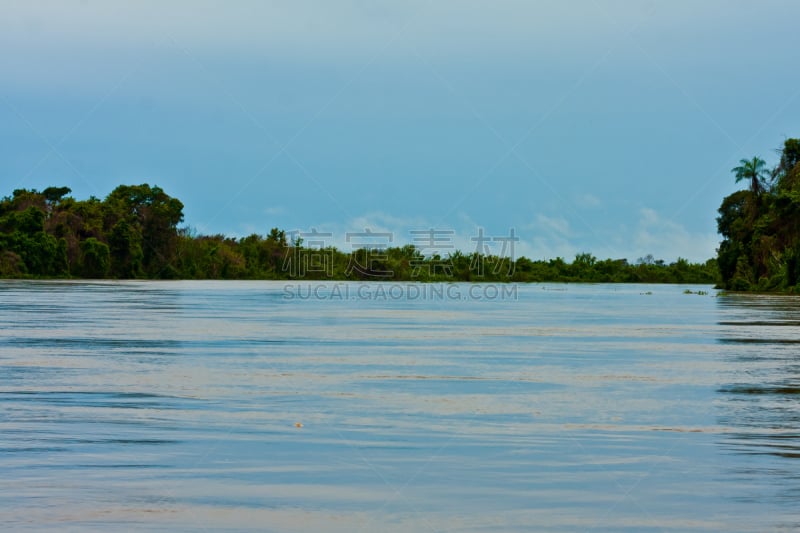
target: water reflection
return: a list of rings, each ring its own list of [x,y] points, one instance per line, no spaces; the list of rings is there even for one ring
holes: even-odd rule
[[[720,425],[727,428],[719,443],[723,453],[734,454],[742,458],[727,472],[738,488],[738,498],[744,502],[754,502],[778,508],[787,504],[800,504],[800,384],[800,352],[796,349],[800,341],[800,298],[787,296],[737,295],[719,296],[720,321],[719,342],[725,347],[720,354],[724,362],[721,385],[716,392]],[[794,530],[800,527],[800,520],[787,521],[785,516],[776,526]]]

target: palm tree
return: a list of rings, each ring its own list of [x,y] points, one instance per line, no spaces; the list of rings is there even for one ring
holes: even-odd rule
[[[766,163],[763,159],[754,156],[752,160],[740,159],[740,166],[735,167],[730,171],[735,173],[737,182],[744,180],[750,180],[750,187],[751,191],[755,196],[759,196],[763,192],[765,188],[766,179],[769,173],[766,168]]]

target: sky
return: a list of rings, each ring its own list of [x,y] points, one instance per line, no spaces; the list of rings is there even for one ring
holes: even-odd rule
[[[774,166],[784,139],[800,136],[800,71],[797,67],[799,3],[795,1],[517,1],[385,0],[203,1],[0,1],[0,196],[17,189],[67,185],[76,198],[105,197],[118,184],[154,183],[184,202],[185,223],[199,233],[238,236],[267,233],[270,228],[329,234],[320,239],[347,251],[357,242],[347,234],[369,231],[391,233],[393,243],[474,251],[479,228],[489,237],[518,236],[513,254],[541,260],[589,252],[600,258],[709,259],[718,245],[715,216],[722,198],[738,188],[730,171],[741,159],[758,155]],[[441,232],[435,244],[411,232],[431,229]],[[499,254],[502,240],[483,244]]]

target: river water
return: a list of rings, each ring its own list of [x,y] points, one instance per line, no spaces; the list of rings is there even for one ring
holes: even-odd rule
[[[435,531],[763,531],[800,529],[800,298],[718,294],[709,287],[636,285],[415,285],[254,282],[51,282],[3,281],[0,292],[0,528],[15,530],[88,530]]]

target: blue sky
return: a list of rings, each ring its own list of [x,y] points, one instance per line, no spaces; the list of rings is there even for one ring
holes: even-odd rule
[[[453,244],[467,251],[480,226],[491,236],[506,236],[512,227],[521,240],[515,253],[535,258],[568,257],[585,250],[602,257],[710,258],[718,243],[714,218],[721,198],[736,189],[730,171],[739,159],[758,154],[773,165],[784,138],[800,136],[800,70],[796,69],[800,4],[793,1],[625,1],[411,1],[174,2],[0,2],[0,195],[21,187],[71,186],[76,197],[104,196],[120,183],[156,183],[185,203],[186,223],[201,232],[241,236],[274,228],[328,231],[332,242],[347,250],[346,233],[365,230],[393,232],[396,243],[412,242],[411,230],[434,228],[454,231]]]

